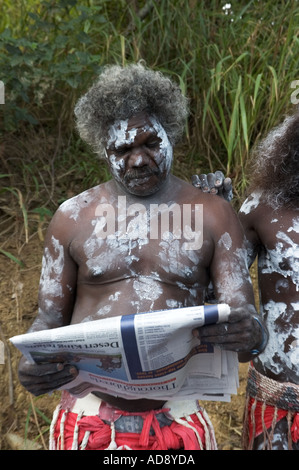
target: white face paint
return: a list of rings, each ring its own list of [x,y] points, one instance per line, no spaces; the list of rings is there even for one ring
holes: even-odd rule
[[[163,240],[159,243],[160,249],[159,255],[161,266],[165,272],[175,274],[183,279],[192,279],[193,271],[197,272],[197,267],[198,266],[194,265],[193,269],[188,265],[183,262],[182,251],[182,245],[180,240],[173,239],[172,234],[168,231],[168,237],[165,236]]]
[[[174,299],[167,299],[166,302],[167,307],[170,309],[182,308],[183,306],[182,302],[180,302]]]
[[[108,148],[113,144],[116,150],[124,145],[128,145],[132,144],[137,133],[137,129],[128,130],[128,120],[118,120],[110,127],[108,132],[109,136],[107,144]]]
[[[166,172],[169,173],[173,160],[173,150],[172,145],[171,145],[165,130],[164,129],[161,125],[156,119],[152,118],[153,125],[153,129],[157,132],[157,137],[161,139],[160,147],[161,161],[160,163],[159,161],[159,166],[161,166],[161,170]]]
[[[135,119],[137,127],[130,127],[130,120],[122,120],[118,121],[111,126],[108,132],[107,148],[109,155],[106,153],[111,173],[116,181],[125,186],[128,191],[135,194],[135,191],[140,191],[140,186],[147,181],[147,177],[137,179],[133,178],[126,180],[125,177],[128,170],[127,163],[130,159],[131,152],[134,148],[135,139],[143,132],[150,137],[159,139],[159,144],[157,141],[157,148],[151,147],[151,143],[149,140],[149,146],[147,152],[145,148],[148,142],[144,142],[145,146],[141,151],[147,155],[147,165],[151,159],[156,166],[155,170],[158,170],[157,176],[163,184],[170,171],[173,159],[173,150],[167,135],[164,129],[158,121],[153,117],[143,117]],[[141,165],[144,157],[140,155],[135,156],[134,167],[137,168]],[[141,193],[141,195],[146,195],[156,191],[160,187],[160,183],[156,188],[156,183],[150,188],[145,190],[149,192]]]

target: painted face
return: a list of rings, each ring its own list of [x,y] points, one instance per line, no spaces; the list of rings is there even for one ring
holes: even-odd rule
[[[145,113],[141,113],[127,120],[118,121],[110,127],[108,141],[106,147],[106,152],[109,166],[111,173],[117,182],[129,193],[139,196],[148,196],[158,191],[165,181],[170,172],[173,156],[172,147],[164,129],[154,117],[150,117]]]

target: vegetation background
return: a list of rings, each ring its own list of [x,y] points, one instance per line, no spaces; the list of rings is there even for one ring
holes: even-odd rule
[[[51,217],[60,203],[87,188],[107,180],[110,176],[106,167],[79,138],[74,129],[73,110],[76,100],[88,88],[105,64],[126,64],[142,60],[149,66],[171,76],[189,98],[191,111],[182,143],[175,150],[174,173],[188,181],[193,173],[206,173],[220,169],[233,179],[236,208],[246,192],[248,166],[251,148],[299,102],[299,78],[298,63],[299,41],[299,4],[297,0],[232,1],[162,0],[5,0],[0,7],[0,79],[5,85],[5,104],[0,104],[0,267],[2,297],[8,294],[10,302],[2,305],[0,334],[8,357],[11,351],[6,339],[16,331],[24,332],[37,311],[34,301],[21,309],[21,302],[25,300],[24,290],[30,270],[38,276],[40,267],[40,249],[33,262],[27,257],[37,250],[31,243],[36,239],[42,244],[44,232]],[[15,373],[6,362],[5,376],[10,392],[10,406],[13,401],[11,393]],[[32,283],[31,301],[35,294],[38,277]],[[37,409],[30,404],[30,412]]]

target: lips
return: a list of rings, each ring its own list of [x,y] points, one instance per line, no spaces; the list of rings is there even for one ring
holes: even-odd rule
[[[143,180],[147,179],[152,176],[156,176],[159,172],[154,170],[149,169],[147,170],[138,170],[134,169],[136,170],[131,170],[128,172],[126,174],[124,178],[125,182],[128,183],[132,181],[133,180]]]

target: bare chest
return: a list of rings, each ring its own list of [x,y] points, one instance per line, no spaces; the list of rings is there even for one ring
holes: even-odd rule
[[[104,236],[99,236],[99,231],[95,228],[80,234],[74,239],[71,245],[71,254],[78,266],[78,283],[99,284],[111,283],[115,281],[145,276],[149,276],[168,284],[174,284],[181,283],[195,286],[200,284],[205,285],[207,281],[206,267],[208,263],[208,256],[209,250],[205,243],[205,250],[186,249],[186,240],[182,237],[176,237],[172,232],[167,232],[161,237],[152,237],[146,230],[138,228],[140,219],[127,227],[126,232],[114,232]]]

